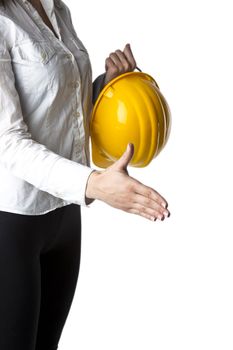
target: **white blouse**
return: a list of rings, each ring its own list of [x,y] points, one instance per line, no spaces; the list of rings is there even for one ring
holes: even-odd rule
[[[6,0],[5,8],[0,5],[0,210],[15,213],[30,215],[39,215],[71,203],[75,203],[86,206],[85,197],[86,183],[91,172],[90,163],[89,140],[89,121],[92,108],[92,75],[91,66],[88,54],[84,46],[77,36],[71,20],[70,11],[62,0],[40,0],[58,38],[44,22],[30,2],[26,0]]]

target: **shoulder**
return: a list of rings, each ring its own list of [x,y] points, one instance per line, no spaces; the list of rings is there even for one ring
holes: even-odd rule
[[[72,26],[72,21],[71,12],[67,4],[62,0],[54,0],[54,4],[58,11],[66,22],[68,20],[69,23],[71,23],[71,28]]]
[[[69,11],[68,5],[62,0],[54,0],[54,3],[55,7],[59,9],[60,10],[64,10],[62,11],[66,10],[64,11]]]
[[[64,18],[67,19],[67,17],[70,21],[71,19],[71,12],[67,4],[62,0],[54,0],[54,4],[55,6]]]
[[[62,1],[60,0],[54,0],[54,5],[58,8],[62,8]]]

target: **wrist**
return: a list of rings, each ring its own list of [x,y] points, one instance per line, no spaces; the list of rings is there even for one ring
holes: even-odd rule
[[[90,175],[87,181],[85,197],[86,199],[86,203],[88,204],[92,203],[95,199],[98,199],[97,192],[97,188],[98,188],[97,184],[98,182],[98,178],[101,173],[100,171],[94,170]]]

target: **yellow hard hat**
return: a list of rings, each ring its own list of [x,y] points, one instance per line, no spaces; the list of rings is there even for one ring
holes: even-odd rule
[[[141,72],[127,72],[110,81],[101,91],[95,103],[92,113],[90,124],[90,132],[92,148],[92,157],[93,163],[99,167],[104,168],[109,166],[122,156],[129,142],[134,144],[134,154],[129,164],[136,167],[144,167],[150,163],[152,159],[158,155],[165,145],[168,139],[170,132],[171,120],[170,109],[155,80],[148,74]]]

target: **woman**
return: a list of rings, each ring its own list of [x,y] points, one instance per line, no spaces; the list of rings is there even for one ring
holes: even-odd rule
[[[90,63],[87,51],[78,37],[73,26],[69,9],[62,0],[1,0],[0,9],[0,280],[0,350],[56,350],[72,301],[78,276],[80,260],[81,230],[80,205],[87,206],[96,199],[101,200],[114,207],[128,212],[140,215],[150,220],[163,219],[169,215],[166,200],[153,189],[144,185],[128,175],[127,166],[133,155],[133,145],[129,144],[121,158],[106,170],[98,171],[90,168],[89,143],[89,119],[93,103],[104,85],[119,74],[136,69],[136,63],[129,45],[122,50],[117,50],[106,59],[106,72],[97,78],[93,84]]]

